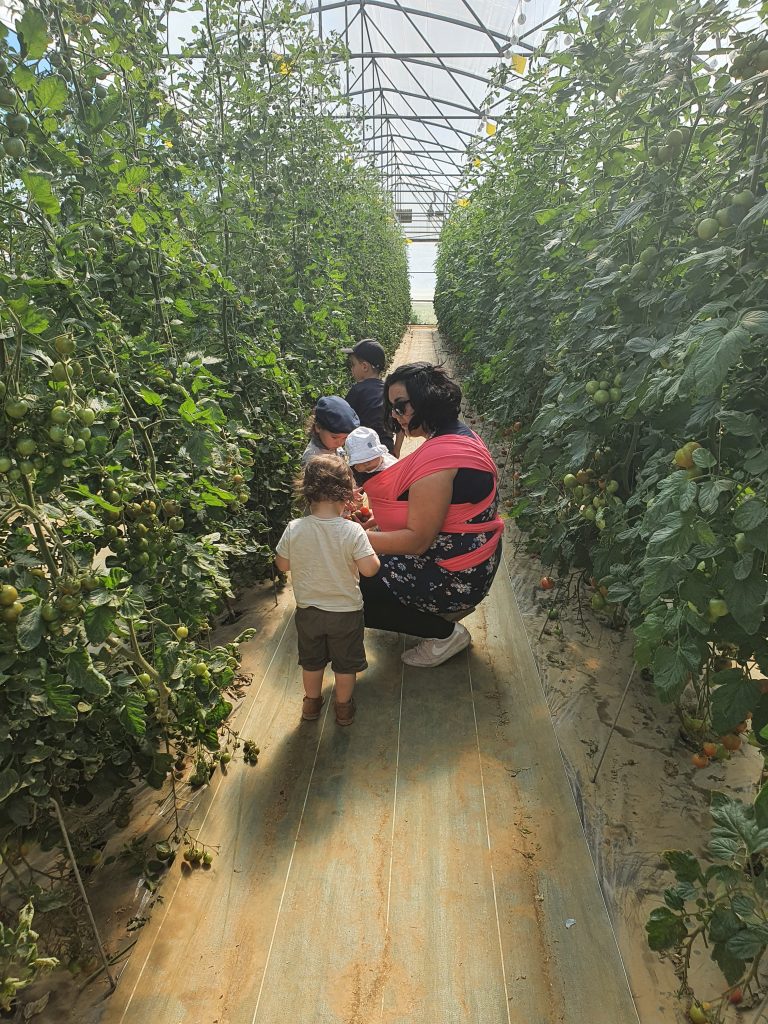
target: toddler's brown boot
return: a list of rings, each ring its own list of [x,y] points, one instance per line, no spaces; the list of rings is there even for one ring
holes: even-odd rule
[[[335,701],[335,711],[336,723],[340,726],[346,726],[351,725],[354,719],[356,706],[353,697],[348,702],[342,703]]]

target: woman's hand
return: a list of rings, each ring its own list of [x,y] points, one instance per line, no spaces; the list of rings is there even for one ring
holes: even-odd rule
[[[405,529],[388,532],[368,534],[375,551],[379,554],[421,555],[431,546],[443,526],[451,501],[453,482],[457,469],[449,469],[425,476],[416,482],[409,488],[407,525]]]

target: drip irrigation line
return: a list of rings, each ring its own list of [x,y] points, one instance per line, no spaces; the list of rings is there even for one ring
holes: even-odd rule
[[[600,769],[607,751],[609,744],[616,727],[631,683],[638,665],[634,662],[632,669],[624,689],[620,704],[615,716],[607,739],[593,775],[591,781],[595,783]]]

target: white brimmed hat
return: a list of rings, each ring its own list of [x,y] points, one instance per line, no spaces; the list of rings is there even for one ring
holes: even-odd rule
[[[386,455],[389,451],[380,441],[378,434],[372,428],[364,427],[358,427],[348,435],[345,446],[350,465],[354,465],[370,461],[377,457]]]

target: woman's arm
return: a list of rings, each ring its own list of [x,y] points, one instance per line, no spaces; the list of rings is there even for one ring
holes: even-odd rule
[[[368,538],[377,554],[421,555],[432,545],[444,522],[451,502],[453,482],[457,469],[448,469],[426,476],[415,482],[409,489],[407,526],[403,529],[387,532],[368,532]]]

